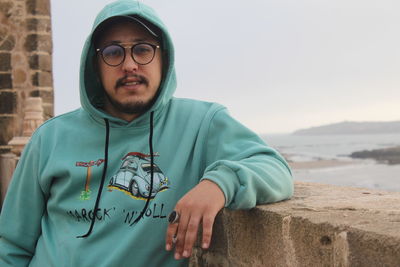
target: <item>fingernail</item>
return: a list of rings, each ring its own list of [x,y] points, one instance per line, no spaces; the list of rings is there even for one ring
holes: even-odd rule
[[[204,249],[207,249],[208,247],[208,243],[205,243],[205,241],[202,245],[203,250]]]
[[[166,244],[166,250],[169,251],[171,250],[171,245],[170,244]]]
[[[175,257],[176,260],[179,260],[180,258],[180,254],[179,253],[175,253],[174,257]]]
[[[185,258],[189,257],[189,255],[188,251],[185,250],[183,253],[183,257],[185,257]]]

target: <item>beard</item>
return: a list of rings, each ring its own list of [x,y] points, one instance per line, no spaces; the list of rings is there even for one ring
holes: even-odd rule
[[[107,91],[103,88],[104,92],[105,100],[112,109],[118,113],[129,115],[134,115],[139,116],[149,110],[154,104],[159,96],[160,90],[157,90],[154,96],[149,99],[135,99],[123,102],[124,99],[119,99],[107,93]],[[146,86],[149,86],[149,82],[145,77],[138,75],[131,75],[129,76],[125,76],[117,80],[115,87],[115,90],[118,90],[118,87],[123,86],[126,81],[129,77],[133,77]]]
[[[117,100],[112,97],[108,94],[107,93],[105,94],[109,102],[113,107],[116,110],[122,113],[133,115],[133,114],[137,114],[139,115],[144,113],[149,110],[154,103],[157,98],[157,94],[151,99],[147,101],[140,101],[142,100],[124,103]]]

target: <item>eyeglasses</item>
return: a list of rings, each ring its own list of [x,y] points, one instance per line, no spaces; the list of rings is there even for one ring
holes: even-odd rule
[[[153,60],[155,55],[156,50],[161,46],[148,43],[138,43],[134,44],[130,43],[120,43],[118,44],[114,44],[108,45],[100,49],[99,47],[96,51],[100,53],[103,60],[107,65],[112,66],[117,66],[123,63],[125,59],[126,55],[125,49],[130,48],[132,58],[137,64],[144,65],[149,64]]]

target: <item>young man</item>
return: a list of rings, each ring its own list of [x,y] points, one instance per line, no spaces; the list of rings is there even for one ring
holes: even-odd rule
[[[8,191],[0,219],[0,266],[186,266],[200,227],[203,231],[201,243],[204,249],[209,248],[215,216],[224,207],[235,209],[249,209],[257,204],[274,202],[289,198],[293,192],[291,173],[283,158],[274,150],[265,145],[260,138],[229,116],[225,108],[217,104],[172,97],[176,86],[173,45],[166,29],[151,8],[132,0],[120,0],[105,7],[98,16],[83,50],[80,75],[80,89],[82,108],[47,121],[34,133],[21,158]]]

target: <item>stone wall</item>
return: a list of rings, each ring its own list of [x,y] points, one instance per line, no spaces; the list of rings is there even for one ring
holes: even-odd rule
[[[191,260],[191,267],[218,266],[222,267],[241,266],[267,266],[275,267],[284,266],[291,267],[330,266],[335,267],[358,266],[362,267],[371,266],[400,267],[400,193],[393,193],[362,189],[296,182],[295,187],[295,195],[291,200],[273,204],[259,206],[254,209],[246,211],[236,211],[224,210],[217,218],[214,228],[212,244],[209,251],[203,251],[197,247],[196,253]]]
[[[54,116],[53,107],[52,55],[52,45],[50,11],[50,0],[0,0],[0,130],[0,155],[10,151],[10,147],[7,143],[15,136],[20,136],[22,133],[23,116],[25,99],[29,97],[41,97],[43,100],[43,107],[46,119]]]

